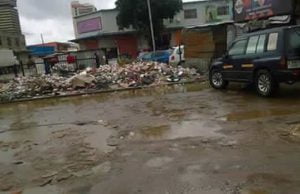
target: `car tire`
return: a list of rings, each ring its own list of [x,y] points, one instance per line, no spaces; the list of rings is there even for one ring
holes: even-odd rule
[[[229,83],[229,82],[223,79],[223,75],[222,75],[221,71],[214,69],[212,71],[211,69],[209,76],[210,84],[213,88],[218,89],[226,89]]]
[[[256,75],[255,84],[257,92],[260,96],[267,97],[273,96],[277,91],[279,87],[279,85],[272,75],[268,70],[259,70]]]

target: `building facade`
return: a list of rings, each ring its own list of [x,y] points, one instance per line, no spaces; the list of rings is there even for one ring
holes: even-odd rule
[[[0,0],[0,49],[9,49],[13,50],[17,57],[23,61],[26,57],[26,44],[24,35],[22,33],[20,23],[19,16],[17,8],[16,9],[17,4],[16,0]]]
[[[81,49],[103,49],[110,56],[116,56],[126,54],[135,58],[140,51],[149,49],[150,47],[146,38],[142,35],[141,35],[133,29],[128,29],[120,30],[117,24],[116,18],[118,14],[118,10],[114,9],[102,10],[73,18],[75,35],[76,39],[72,41],[79,43]],[[201,1],[187,2],[183,4],[183,10],[176,15],[172,20],[165,20],[164,22],[166,29],[161,35],[161,37],[157,37],[158,47],[159,48],[163,49],[178,45],[181,40],[181,33],[182,29],[206,24],[224,21],[232,21],[232,3],[228,0],[211,0],[209,1]]]
[[[82,4],[78,2],[80,1],[72,1],[71,4],[72,12],[72,16],[75,17],[91,13],[97,11],[97,8],[93,5],[88,3]]]
[[[19,34],[21,33],[21,29],[20,24],[18,11],[16,8],[16,0],[0,0],[0,30],[2,31],[6,31],[6,32]]]

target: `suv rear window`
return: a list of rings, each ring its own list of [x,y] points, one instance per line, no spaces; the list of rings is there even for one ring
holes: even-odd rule
[[[294,28],[289,30],[288,33],[287,38],[288,36],[287,46],[287,50],[289,54],[296,54],[300,55],[300,27],[298,28]]]
[[[270,33],[269,36],[268,44],[267,49],[269,51],[275,51],[277,50],[278,38],[278,33]]]

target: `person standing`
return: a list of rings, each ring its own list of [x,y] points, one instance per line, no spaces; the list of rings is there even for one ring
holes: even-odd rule
[[[96,65],[96,68],[99,68],[100,66],[100,61],[99,57],[97,53],[94,53]]]

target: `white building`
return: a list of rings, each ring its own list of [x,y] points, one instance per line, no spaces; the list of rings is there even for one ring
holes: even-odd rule
[[[116,18],[118,14],[118,10],[114,9],[110,9],[108,10],[101,10],[88,14],[74,17],[74,30],[76,39],[72,41],[80,44],[81,49],[102,49],[112,55],[125,54],[136,56],[139,51],[149,48],[148,43],[144,36],[140,35],[133,29],[120,30],[117,24]],[[231,1],[223,0],[203,0],[201,1],[187,2],[183,4],[183,10],[176,15],[172,20],[165,20],[166,31],[162,33],[160,37],[157,37],[158,47],[163,48],[178,45],[181,40],[181,32],[183,28],[196,26],[213,23],[232,21],[232,5]]]
[[[97,11],[97,8],[93,5],[88,3],[82,4],[78,2],[80,1],[72,1],[71,4],[72,12],[72,16],[75,17],[91,13]]]

